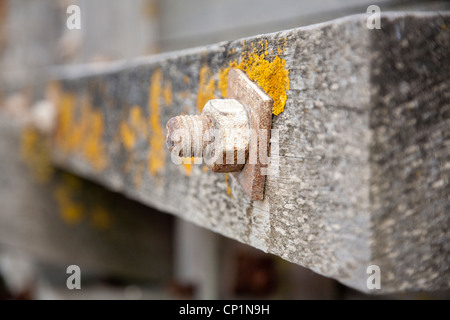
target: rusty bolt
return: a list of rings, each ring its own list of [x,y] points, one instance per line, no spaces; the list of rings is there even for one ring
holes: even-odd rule
[[[170,119],[167,124],[166,129],[166,143],[170,151],[175,153],[178,157],[202,157],[210,169],[215,172],[233,172],[241,170],[245,164],[248,155],[249,141],[249,119],[245,107],[235,99],[214,99],[207,102],[201,115],[185,116],[178,116]]]

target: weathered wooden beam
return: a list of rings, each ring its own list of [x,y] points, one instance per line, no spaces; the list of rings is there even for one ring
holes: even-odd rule
[[[64,280],[60,283],[65,289],[65,278],[67,266],[75,264],[79,266],[84,274],[98,274],[103,277],[127,279],[134,281],[150,281],[163,284],[172,279],[172,253],[173,219],[169,216],[163,215],[140,204],[67,172],[57,170],[52,166],[49,158],[47,141],[34,129],[25,126],[0,110],[0,152],[1,156],[0,173],[0,251],[27,253],[39,265],[52,266],[56,273],[56,277]]]
[[[448,13],[410,14],[387,14],[382,15],[381,30],[367,28],[365,15],[353,16],[317,25],[99,67],[91,65],[57,71],[56,79],[49,87],[49,95],[58,106],[58,123],[54,138],[53,159],[59,165],[163,211],[171,213],[222,234],[311,269],[363,291],[376,292],[443,289],[449,286],[450,236],[449,232],[450,110],[449,88],[450,60],[450,17]],[[278,157],[272,153],[271,174],[267,176],[264,201],[250,201],[231,175],[209,172],[204,165],[174,165],[164,146],[164,126],[168,119],[181,113],[198,114],[209,99],[225,97],[228,68],[241,68],[274,99],[274,114],[272,122],[272,145],[279,141]],[[367,268],[374,264],[381,268],[381,290],[369,290]]]

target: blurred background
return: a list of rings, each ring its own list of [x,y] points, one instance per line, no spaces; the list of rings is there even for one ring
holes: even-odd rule
[[[50,162],[46,145],[36,132],[15,130],[7,126],[1,112],[24,118],[33,98],[33,87],[45,84],[50,70],[57,66],[128,59],[313,24],[352,14],[366,13],[368,5],[376,4],[384,11],[429,11],[450,9],[447,1],[425,1],[327,0],[315,1],[281,0],[274,1],[260,0],[59,0],[0,0],[0,207],[0,299],[179,299],[255,298],[270,299],[379,299],[387,297],[365,295],[313,272],[166,214],[158,212],[95,184],[53,167]],[[82,273],[82,290],[67,290],[67,267],[73,264],[79,265]],[[71,4],[81,7],[81,30],[68,30],[65,24],[69,15],[66,11]],[[449,298],[448,292],[393,295],[389,298]]]

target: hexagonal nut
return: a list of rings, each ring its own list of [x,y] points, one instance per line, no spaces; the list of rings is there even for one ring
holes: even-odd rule
[[[214,99],[207,102],[203,110],[202,115],[206,115],[210,117],[213,123],[214,131],[213,133],[214,137],[211,142],[203,151],[203,159],[210,169],[215,172],[233,172],[241,170],[245,164],[247,159],[250,134],[248,114],[244,106],[236,100],[232,99]]]

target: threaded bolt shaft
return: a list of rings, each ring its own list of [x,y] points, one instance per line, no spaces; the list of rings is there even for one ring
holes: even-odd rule
[[[176,151],[180,157],[202,157],[203,151],[210,139],[213,127],[213,123],[210,117],[206,115],[188,115],[184,116],[177,116],[169,120],[166,126],[166,143],[170,151],[177,147]]]

